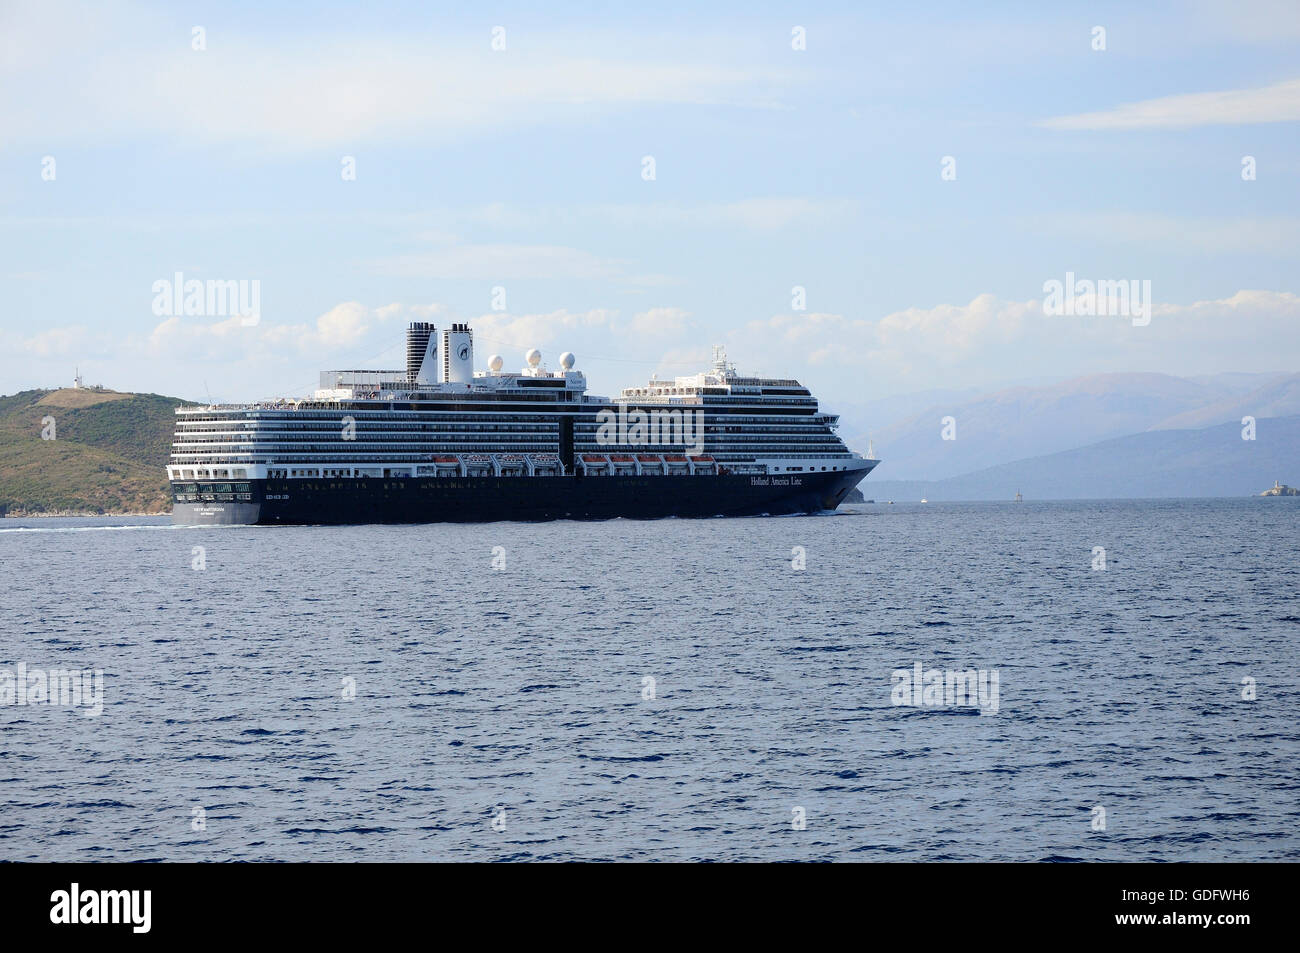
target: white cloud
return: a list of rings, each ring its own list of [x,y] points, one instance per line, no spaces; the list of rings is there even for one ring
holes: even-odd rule
[[[1053,317],[1042,314],[1041,299],[1014,301],[983,293],[967,303],[903,309],[878,318],[831,313],[777,314],[725,333],[713,328],[711,338],[725,344],[742,372],[800,378],[826,401],[854,401],[933,388],[992,387],[1030,375],[1049,380],[1102,372],[1151,371],[1183,376],[1224,371],[1288,371],[1300,366],[1300,294],[1242,289],[1231,296],[1185,304],[1155,303],[1150,324],[1142,328],[1121,317]],[[339,303],[309,322],[244,326],[237,317],[222,321],[168,317],[141,339],[113,340],[75,325],[24,337],[19,333],[0,335],[0,371],[62,381],[76,362],[87,376],[120,389],[145,389],[188,397],[202,396],[211,384],[216,399],[303,395],[316,385],[316,371],[331,367],[401,367],[403,358],[402,325],[411,318],[434,317],[441,325],[456,316],[438,304],[368,306],[352,301]],[[596,393],[608,393],[641,380],[654,368],[667,377],[705,368],[710,340],[695,335],[695,324],[686,310],[665,304],[622,319],[613,309],[519,314],[487,313],[465,319],[474,327],[480,368],[492,352],[504,354],[508,368],[521,367],[524,350],[539,346],[551,367],[562,350],[574,350]]]
[[[487,280],[509,279],[574,278],[588,279],[617,277],[623,274],[623,262],[602,258],[580,249],[557,245],[501,243],[475,244],[438,241],[430,251],[381,259],[372,263],[376,274],[447,280],[460,279]]]
[[[104,335],[92,335],[83,325],[48,329],[29,337],[18,337],[12,346],[33,357],[45,359],[69,359],[83,357],[97,352],[102,353],[108,343]]]
[[[190,213],[186,220],[197,228],[214,229],[280,228],[289,225],[327,226],[358,225],[409,230],[413,239],[435,245],[454,244],[462,240],[462,234],[482,227],[505,231],[553,228],[577,224],[637,228],[726,228],[769,231],[861,221],[859,201],[851,199],[816,199],[788,196],[746,198],[728,202],[687,204],[669,203],[576,204],[523,206],[498,202],[468,207],[441,206],[395,212],[375,211],[367,208],[322,210],[242,211],[207,210]],[[96,228],[166,233],[174,224],[174,215],[165,212],[113,214],[70,216],[0,215],[0,227],[77,229]],[[36,277],[32,274],[8,277]]]
[[[685,331],[690,313],[678,307],[657,307],[635,314],[627,328],[637,335],[680,335]]]
[[[338,304],[309,323],[278,324],[264,322],[247,327],[239,316],[218,320],[172,316],[164,319],[153,328],[145,342],[146,353],[155,358],[217,361],[238,359],[249,355],[291,353],[295,356],[319,356],[357,347],[367,342],[377,328],[393,326],[420,309],[412,309],[398,303],[370,309],[355,300]]]
[[[371,312],[357,302],[350,302],[337,306],[316,320],[316,337],[322,345],[328,348],[348,347],[357,343],[369,330],[372,317],[379,317],[378,312]],[[390,309],[384,312],[384,316],[393,316],[396,312]]]
[[[496,202],[468,209],[444,208],[420,213],[422,218],[472,227],[479,226],[508,230],[553,228],[581,223],[645,229],[713,228],[776,231],[799,226],[821,226],[841,223],[855,218],[860,203],[853,199],[816,199],[794,196],[744,198],[726,202],[685,203],[617,203],[552,206],[525,206]],[[421,230],[416,237],[423,241],[451,243],[458,240],[458,236],[445,230]]]
[[[1265,87],[1175,95],[1125,104],[1109,110],[1050,118],[1039,121],[1037,125],[1058,130],[1121,130],[1163,128],[1181,128],[1209,125],[1232,125],[1300,121],[1300,80],[1291,80]]]
[[[226,361],[241,361],[272,354],[323,366],[343,360],[342,355],[380,350],[400,351],[404,324],[410,320],[463,320],[473,326],[480,364],[485,364],[488,352],[522,353],[530,347],[570,349],[580,337],[597,333],[644,344],[650,340],[684,332],[690,314],[677,307],[652,308],[620,323],[617,310],[597,308],[578,312],[561,309],[544,313],[491,312],[460,319],[442,304],[412,306],[396,303],[370,308],[357,301],[340,302],[309,323],[244,325],[238,316],[222,320],[170,317],[159,322],[144,340],[144,351],[151,359],[171,361],[200,361],[215,367]],[[83,328],[63,328],[50,330],[23,343],[23,349],[43,355],[80,353],[85,340]],[[119,350],[129,352],[139,342],[126,342]]]
[[[626,204],[598,206],[588,213],[621,225],[660,227],[679,227],[740,228],[752,230],[778,230],[797,225],[821,225],[843,221],[854,213],[858,204],[854,199],[820,200],[798,197],[757,197],[722,203],[709,203],[691,206],[667,204]]]
[[[1022,225],[1036,233],[1052,232],[1076,238],[1086,236],[1102,242],[1136,243],[1148,248],[1158,246],[1183,252],[1204,253],[1244,252],[1292,255],[1300,244],[1300,218],[1260,216],[1234,219],[1164,215],[1142,212],[1120,211],[1026,218]]]
[[[189,28],[145,8],[120,3],[92,12],[58,3],[35,5],[46,10],[0,10],[0,72],[9,90],[23,89],[22,95],[0,95],[0,127],[40,143],[134,138],[149,133],[196,144],[234,143],[290,152],[419,137],[447,139],[470,131],[565,118],[589,119],[593,111],[647,104],[761,104],[755,84],[792,82],[798,76],[681,52],[662,44],[647,50],[633,35],[612,43],[575,46],[570,36],[507,31],[507,51],[493,52],[488,31],[429,35],[287,34],[273,40],[228,32],[218,18],[206,25],[206,50],[192,50]],[[93,19],[94,30],[77,26]]]
[[[522,354],[531,347],[543,349],[558,342],[565,349],[569,349],[575,333],[608,327],[618,312],[607,309],[594,309],[584,312],[570,312],[565,308],[547,313],[526,314],[488,313],[468,320],[474,331],[478,364],[485,364],[488,352],[501,352],[506,358],[508,370],[514,359],[511,355],[517,353],[522,367]],[[544,359],[550,360],[559,356],[544,351]]]
[[[1194,5],[1199,23],[1208,37],[1217,43],[1222,43],[1224,36],[1243,43],[1269,45],[1292,42],[1300,37],[1300,6],[1292,0],[1252,0],[1248,4],[1236,0],[1199,0]]]
[[[1155,371],[1180,375],[1234,370],[1267,371],[1300,367],[1300,296],[1287,292],[1242,290],[1229,297],[1186,304],[1155,304],[1150,324],[1139,328],[1123,317],[1055,317],[1043,315],[1041,298],[1014,302],[983,293],[966,304],[904,309],[876,319],[835,314],[780,314],[748,324],[743,330],[746,352],[733,355],[743,363],[759,363],[768,373],[787,374],[795,366],[827,394],[860,400],[860,387],[876,397],[934,387],[984,386],[1033,374],[1047,377],[1120,370]]]
[[[1189,305],[1157,304],[1154,309],[1155,318],[1170,317],[1180,321],[1180,327],[1190,330],[1200,322],[1200,330],[1236,334],[1241,329],[1229,326],[1233,320],[1267,322],[1275,327],[1287,329],[1293,334],[1300,328],[1300,294],[1259,290],[1240,290],[1229,298],[1199,301]],[[1253,342],[1258,345],[1268,345],[1270,339],[1264,338]]]

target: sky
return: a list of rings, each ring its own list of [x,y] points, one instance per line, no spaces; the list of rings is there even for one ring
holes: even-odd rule
[[[597,394],[703,368],[719,343],[742,372],[800,378],[828,402],[856,402],[938,388],[981,388],[1125,370],[1191,374],[1300,370],[1300,4],[1293,2],[817,4],[514,4],[36,3],[0,1],[0,393],[70,384],[76,367],[90,384],[197,399],[240,400],[310,393],[322,368],[401,367],[406,322],[472,323],[479,369],[497,352],[513,370],[534,345],[551,366],[568,349]],[[1047,313],[1045,283],[1077,279],[1151,282],[1151,318]],[[260,310],[255,324],[236,314],[165,314],[155,283],[184,280],[258,282]]]

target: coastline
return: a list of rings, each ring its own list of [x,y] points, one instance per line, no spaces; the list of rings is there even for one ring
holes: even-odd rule
[[[102,511],[98,512],[84,511],[70,511],[6,512],[1,518],[25,519],[44,518],[98,518],[121,517],[154,517],[171,515],[170,510],[149,512],[125,511]]]

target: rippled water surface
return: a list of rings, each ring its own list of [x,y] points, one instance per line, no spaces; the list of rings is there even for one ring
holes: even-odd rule
[[[329,860],[547,859],[1130,860],[1300,859],[1300,599],[1300,500],[862,505],[820,518],[328,528],[172,528],[163,520],[0,520],[0,559],[5,577],[1,667],[103,669],[105,708],[97,719],[67,707],[0,705],[0,859]],[[892,671],[923,667],[998,670],[999,711],[891,705]],[[1094,546],[1106,547],[1106,571],[1092,570]],[[793,547],[805,548],[806,570],[792,569]],[[1255,678],[1257,699],[1243,700],[1243,678]],[[1096,806],[1105,808],[1106,830],[1093,830]],[[190,568],[202,546],[206,569]]]

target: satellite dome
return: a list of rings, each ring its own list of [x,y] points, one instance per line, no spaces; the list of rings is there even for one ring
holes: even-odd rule
[[[536,367],[540,364],[541,358],[541,353],[537,348],[533,348],[528,350],[525,356],[526,361],[530,367]]]
[[[489,358],[488,365],[489,369],[494,373],[499,373],[504,365],[504,360],[500,355],[494,354]]]
[[[575,355],[571,352],[563,352],[559,359],[560,364],[564,370],[572,370],[576,360]]]

